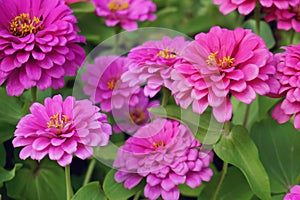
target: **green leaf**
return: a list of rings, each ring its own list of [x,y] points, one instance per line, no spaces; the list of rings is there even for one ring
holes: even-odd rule
[[[20,101],[16,97],[8,96],[4,88],[0,88],[0,97],[1,95],[0,102],[0,122],[4,122],[9,123],[13,125],[17,124],[17,123],[22,116],[21,109],[22,111],[22,106]]]
[[[90,2],[77,2],[69,5],[70,7],[74,12],[75,13],[89,13],[94,12],[95,8],[93,4]]]
[[[79,189],[73,197],[72,200],[105,200],[107,199],[104,194],[102,190],[101,191],[99,182],[92,182]]]
[[[177,120],[187,125],[195,136],[197,140],[201,142],[202,144],[207,145],[215,144],[218,140],[222,131],[223,125],[223,124],[218,123],[213,116],[211,112],[207,111],[205,112],[201,115],[194,113],[190,108],[186,109],[182,109],[182,108],[175,105],[169,105],[165,107],[157,107],[149,109],[150,112],[161,117],[164,117]]]
[[[23,165],[21,164],[16,164],[13,169],[9,170],[3,169],[5,168],[0,167],[0,185],[1,185],[5,182],[12,180],[15,176],[16,169],[17,170]]]
[[[260,32],[259,34],[265,42],[267,47],[270,49],[275,46],[275,40],[271,29],[269,25],[269,24],[264,21],[260,21]],[[257,33],[256,27],[256,23],[255,20],[251,19],[247,21],[246,21],[243,26],[246,29],[250,29],[255,33]]]
[[[178,185],[178,187],[180,191],[181,194],[185,196],[194,197],[198,197],[203,189],[204,189],[205,186],[204,181],[201,185],[195,188],[191,188],[187,185],[186,184],[182,184]]]
[[[219,142],[215,145],[214,149],[216,154],[224,161],[232,164],[237,167],[242,171],[246,178],[253,192],[259,197],[264,200],[271,199],[270,192],[270,185],[268,176],[262,164],[259,159],[258,151],[254,143],[250,137],[246,129],[241,126],[234,126],[229,134],[222,137]]]
[[[269,175],[271,186],[271,193],[283,193],[288,191],[290,187],[294,185],[299,183],[300,173],[300,148],[299,144],[300,138],[300,133],[294,128],[292,124],[288,123],[282,124],[280,125],[274,120],[270,118],[255,124],[251,130],[251,136],[255,142],[260,152],[260,156],[261,160],[265,167],[265,168]]]
[[[12,125],[8,123],[3,122],[1,123],[0,124],[0,143],[2,143],[12,138],[13,138],[15,129],[17,127],[14,125]]]
[[[144,187],[144,182],[142,182],[137,186],[130,190],[124,188],[123,183],[117,183],[114,178],[114,173],[115,175],[116,170],[113,169],[109,171],[104,180],[103,187],[104,192],[108,199],[113,200],[126,200],[130,197],[132,196],[139,191]]]
[[[31,168],[24,167],[19,170],[17,170],[15,178],[10,181],[6,183],[7,192],[8,196],[15,199],[30,200],[45,200],[45,199],[49,200],[66,199],[66,188],[65,183],[64,172],[61,167],[60,167],[54,162],[45,159],[39,164],[35,164],[36,162],[28,160],[31,164]]]
[[[1,167],[5,165],[6,163],[6,152],[5,148],[3,144],[0,144],[0,165]]]

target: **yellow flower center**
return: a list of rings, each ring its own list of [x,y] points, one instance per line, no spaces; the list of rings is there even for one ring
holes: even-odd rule
[[[138,108],[137,108],[132,112],[130,112],[130,116],[134,123],[138,125],[140,125],[144,123],[146,119],[146,115],[144,111]]]
[[[165,143],[162,141],[158,141],[160,142],[153,142],[153,147],[156,149],[160,147],[165,147]]]
[[[32,33],[34,34],[36,33],[43,28],[42,22],[42,18],[39,18],[35,16],[34,15],[33,20],[31,20],[30,15],[27,13],[23,13],[17,16],[11,21],[9,29],[12,35],[20,37],[28,36],[27,35]]]
[[[129,6],[128,2],[127,2],[123,0],[113,0],[108,3],[108,7],[111,11],[126,10]]]
[[[224,56],[223,58],[219,58],[217,57],[218,53],[217,51],[213,53],[209,53],[211,54],[209,55],[207,60],[206,61],[207,64],[211,66],[220,67],[222,69],[227,69],[233,67],[234,62],[235,58],[231,58],[230,56]]]
[[[167,49],[166,49],[159,51],[159,53],[155,56],[166,58],[167,59],[172,58],[176,58],[177,54],[175,51],[171,51]]]
[[[51,116],[49,121],[47,123],[47,127],[49,128],[53,128],[57,129],[58,133],[61,133],[64,128],[71,125],[71,122],[68,116],[60,114],[56,114],[52,116]]]
[[[115,79],[111,79],[111,80],[107,82],[107,87],[111,90],[113,90],[115,88],[116,84],[116,80]]]

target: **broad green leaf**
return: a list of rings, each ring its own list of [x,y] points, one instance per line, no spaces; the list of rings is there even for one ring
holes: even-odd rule
[[[177,120],[187,125],[194,134],[197,140],[198,140],[203,144],[209,145],[211,144],[215,144],[219,138],[222,131],[223,126],[224,125],[217,122],[211,113],[211,112],[207,111],[205,112],[201,115],[194,113],[190,108],[188,109],[182,109],[182,108],[175,105],[169,105],[165,107],[159,107],[151,108],[149,111],[155,115],[157,115],[161,117],[166,117],[168,118]]]
[[[115,175],[116,170],[113,169],[109,171],[104,180],[103,187],[104,192],[107,198],[111,200],[126,200],[130,197],[132,196],[139,191],[143,189],[144,185],[144,183],[142,182],[137,186],[134,188],[130,190],[124,188],[123,183],[117,183],[114,178],[114,173]]]
[[[17,170],[23,165],[21,164],[16,164],[13,169],[9,170],[3,169],[5,168],[0,167],[0,184],[1,186],[4,182],[12,180],[15,176],[16,169]]]
[[[288,123],[282,124],[280,125],[274,120],[270,118],[257,123],[252,127],[251,132],[251,136],[255,142],[260,152],[260,156],[261,160],[265,167],[265,168],[269,175],[271,185],[271,189],[272,193],[283,193],[288,191],[290,187],[297,183],[297,179],[299,182],[300,172],[300,147],[299,143],[300,139],[300,132],[295,129],[292,124]]]
[[[283,200],[285,195],[274,195],[273,197],[272,195],[272,200]]]
[[[254,195],[249,186],[244,176],[241,172],[240,170],[233,166],[229,166],[228,169],[220,189],[218,193],[217,198],[219,200],[250,200],[253,196]],[[217,174],[206,186],[201,194],[198,199],[200,200],[205,199],[211,199],[213,194],[215,191],[216,185],[219,178],[219,174]]]
[[[6,163],[6,151],[4,145],[5,144],[0,144],[0,167],[3,167]]]
[[[14,136],[14,132],[16,128],[16,126],[6,122],[2,122],[1,124],[0,122],[0,143],[2,143],[10,139]]]
[[[20,101],[16,97],[8,96],[4,88],[0,88],[0,122],[4,122],[9,123],[14,125],[17,124],[17,123],[22,116],[22,112],[21,114],[22,109],[22,105]]]
[[[269,24],[264,21],[260,21],[260,32],[259,34],[265,42],[267,47],[270,49],[275,46],[275,40],[271,29],[269,25]],[[247,29],[250,29],[255,33],[259,32],[256,29],[256,24],[255,20],[251,19],[244,23],[243,27]]]
[[[31,168],[26,167],[20,168],[22,169],[17,170],[15,178],[10,181],[6,183],[7,192],[8,196],[15,199],[30,200],[51,200],[66,199],[66,193],[65,178],[63,169],[54,162],[45,159],[39,164],[34,164],[35,162],[31,160]]]
[[[204,188],[205,186],[204,181],[201,185],[195,188],[191,188],[187,185],[186,184],[182,184],[178,185],[178,187],[180,191],[181,194],[185,196],[194,197],[198,197],[201,192]]]
[[[94,12],[95,8],[95,6],[90,2],[75,2],[77,3],[70,4],[70,8],[75,12],[73,13],[90,13]]]
[[[220,140],[214,147],[215,152],[222,160],[231,164],[237,167],[242,171],[246,178],[252,190],[256,195],[262,199],[266,200],[271,199],[270,192],[270,185],[268,176],[262,164],[259,159],[258,151],[254,143],[250,137],[246,129],[241,126],[234,126],[231,131],[228,135],[224,135]]]
[[[100,187],[100,186],[99,182],[92,182],[79,189],[73,197],[72,200],[105,200],[107,199],[104,194]]]

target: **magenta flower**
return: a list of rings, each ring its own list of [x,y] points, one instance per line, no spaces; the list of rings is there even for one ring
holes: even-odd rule
[[[275,20],[277,20],[277,28],[281,30],[288,30],[293,29],[297,32],[300,32],[300,3],[298,0],[298,4],[285,9],[279,9],[275,7],[274,6],[269,9],[266,9],[267,14],[268,13],[265,18],[266,21],[269,22]]]
[[[275,76],[279,81],[281,85],[278,94],[285,97],[284,100],[275,107],[272,114],[273,118],[277,120],[278,123],[283,123],[287,122],[290,118],[294,116],[294,125],[296,129],[300,129],[300,71],[300,67],[298,63],[300,62],[300,44],[296,46],[291,44],[289,47],[283,47],[285,50],[285,52],[279,53],[274,56],[277,60],[277,73]]]
[[[293,186],[290,190],[290,193],[286,194],[283,200],[299,200],[300,198],[300,186],[298,185]]]
[[[78,43],[84,42],[84,38],[77,34],[76,19],[69,7],[62,0],[34,0],[22,1],[13,0],[1,2],[0,7],[0,73],[0,86],[6,81],[6,88],[9,95],[21,95],[24,90],[36,86],[39,90],[44,90],[51,87],[56,89],[64,87],[64,76],[74,76],[78,68],[84,60],[85,53]]]
[[[141,89],[140,92],[135,96],[138,98],[138,102],[125,105],[122,108],[118,109],[113,109],[112,112],[114,119],[116,123],[113,127],[114,133],[118,133],[122,132],[131,133],[135,132],[138,128],[144,125],[149,122],[150,118],[150,114],[148,110],[150,108],[152,108],[160,105],[158,100],[149,101],[149,98],[145,96],[143,91]]]
[[[197,113],[202,114],[209,105],[213,108],[213,114],[219,122],[229,121],[232,116],[232,106],[228,95],[231,94],[243,103],[249,104],[256,98],[256,94],[265,95],[271,92],[275,93],[279,85],[275,78],[269,76],[277,71],[272,63],[273,57],[260,37],[256,35],[249,30],[238,28],[233,31],[214,26],[207,34],[203,33],[196,35],[195,41],[185,49],[182,55],[188,63],[183,63],[177,64],[171,74],[173,81],[171,89],[176,101],[181,107],[186,108],[192,104],[193,111]]]
[[[150,0],[92,0],[96,7],[96,14],[106,19],[106,26],[116,26],[118,23],[123,28],[128,31],[132,31],[137,29],[138,27],[137,21],[145,21],[147,20],[152,21],[156,19],[156,16],[152,13],[156,11],[156,5]]]
[[[111,127],[107,122],[106,115],[99,112],[100,109],[92,104],[89,100],[82,100],[76,101],[75,98],[70,96],[63,100],[61,95],[57,95],[52,98],[46,98],[43,105],[39,103],[34,103],[30,108],[31,113],[23,117],[18,123],[13,142],[14,147],[25,146],[20,152],[20,158],[25,159],[29,157],[34,160],[40,161],[42,159],[48,154],[50,159],[57,161],[59,165],[64,166],[69,165],[72,161],[73,154],[82,159],[90,158],[93,154],[93,146],[102,146],[107,145],[111,134]]]
[[[172,39],[166,36],[160,41],[149,41],[140,46],[133,48],[130,52],[128,56],[132,61],[132,63],[129,67],[129,71],[125,73],[122,77],[122,81],[127,81],[131,86],[136,85],[140,85],[146,83],[144,90],[145,95],[152,97],[156,95],[160,90],[162,86],[170,87],[171,82],[170,77],[170,73],[173,68],[175,64],[182,61],[181,51],[188,45],[188,42],[184,40],[184,37],[176,37]]]
[[[214,4],[218,5],[222,5],[220,7],[220,12],[225,15],[226,15],[235,10],[236,9],[238,9],[238,12],[243,15],[247,15],[253,11],[256,5],[255,0],[238,0],[240,1],[232,0],[214,0]]]
[[[82,75],[82,80],[88,84],[84,88],[84,92],[88,95],[90,95],[90,99],[95,103],[100,103],[100,106],[103,111],[110,112],[114,108],[120,108],[127,103],[132,105],[137,103],[137,97],[134,96],[139,93],[140,88],[137,86],[129,87],[127,83],[123,82],[120,78],[124,72],[128,71],[128,65],[129,61],[128,58],[109,55],[111,56],[103,56],[95,58],[95,64],[89,64],[86,68],[88,72]]]
[[[202,184],[202,181],[208,181],[212,178],[213,173],[209,166],[213,156],[212,152],[208,153],[198,150],[203,147],[199,142],[195,140],[193,135],[188,128],[176,121],[159,119],[142,127],[136,132],[134,136],[128,139],[124,145],[120,147],[117,158],[113,165],[119,169],[115,175],[116,182],[124,182],[124,187],[130,189],[134,187],[144,178],[146,178],[146,185],[144,189],[144,196],[152,200],[157,199],[160,195],[164,199],[170,199],[175,200],[179,199],[179,193],[178,184],[186,184],[192,188],[194,188]]]
[[[269,7],[274,6],[278,8],[279,9],[288,9],[290,5],[291,6],[295,6],[300,3],[300,1],[298,0],[259,0],[259,1],[263,7]]]

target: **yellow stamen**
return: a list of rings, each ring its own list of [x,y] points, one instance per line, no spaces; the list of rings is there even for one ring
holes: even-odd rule
[[[236,58],[232,58],[229,56],[224,56],[222,59],[218,58],[217,59],[218,51],[217,51],[213,53],[209,53],[211,54],[209,55],[207,60],[206,61],[207,64],[211,66],[220,67],[222,69],[227,69],[233,67],[233,66],[235,59]]]
[[[146,119],[146,115],[144,111],[138,108],[137,108],[132,112],[130,112],[130,117],[135,124],[140,125],[144,123]]]
[[[9,29],[12,35],[13,34],[15,36],[22,37],[26,36],[29,34],[35,34],[40,30],[42,30],[43,26],[41,20],[43,19],[37,18],[35,15],[31,21],[30,15],[27,13],[23,13],[17,16],[11,21]]]
[[[113,90],[114,89],[116,84],[116,80],[115,79],[111,79],[111,80],[107,82],[107,87],[111,90]]]
[[[165,143],[162,141],[158,141],[160,142],[153,142],[153,146],[156,150],[158,147],[165,147]]]
[[[111,11],[126,10],[129,6],[128,2],[127,2],[123,0],[112,0],[112,1],[108,3],[108,6]]]
[[[155,56],[166,58],[167,59],[172,58],[176,58],[177,54],[175,51],[171,51],[167,49],[166,49],[159,51],[159,53]]]
[[[50,128],[56,128],[58,131],[58,133],[61,133],[62,129],[71,124],[69,117],[65,115],[60,114],[56,114],[52,116],[51,116],[49,121],[47,123],[47,127]]]

